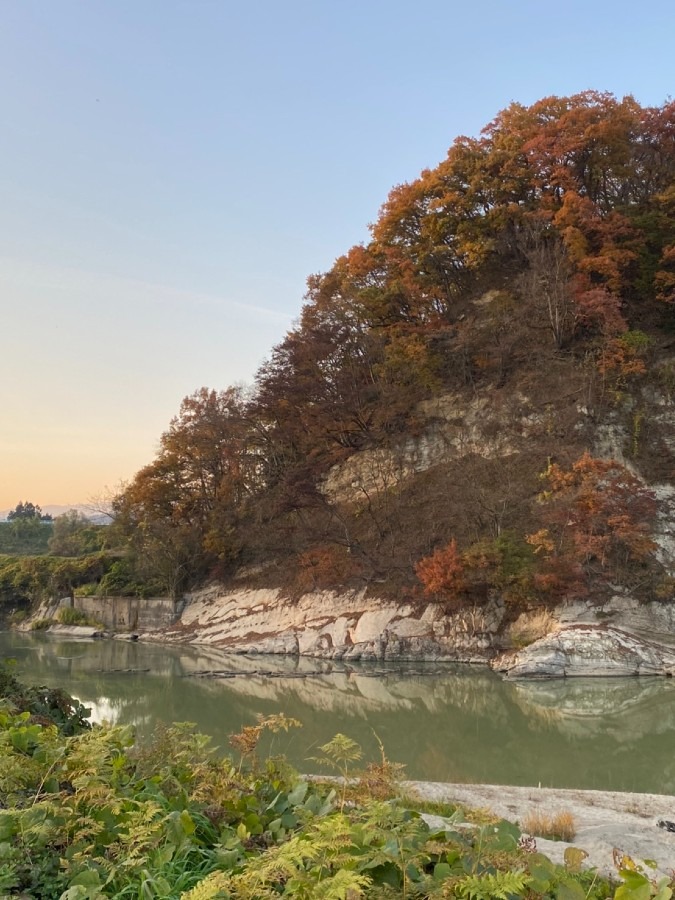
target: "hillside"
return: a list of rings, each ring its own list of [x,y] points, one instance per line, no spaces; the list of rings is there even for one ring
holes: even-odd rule
[[[115,526],[128,537],[135,577],[151,578],[172,595],[210,579],[283,589],[290,596],[321,589],[365,588],[374,595],[440,603],[447,609],[483,603],[497,594],[514,610],[588,596],[598,603],[621,587],[638,599],[672,598],[675,555],[673,460],[675,452],[675,103],[644,109],[633,98],[587,92],[567,98],[548,97],[529,107],[512,103],[476,138],[458,137],[440,165],[393,189],[371,228],[371,240],[341,255],[328,272],[311,276],[300,319],[271,352],[250,390],[202,388],[186,398],[161,440],[158,454],[114,501]]]

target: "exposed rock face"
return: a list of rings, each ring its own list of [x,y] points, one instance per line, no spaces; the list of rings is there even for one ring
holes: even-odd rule
[[[505,458],[521,451],[534,430],[544,427],[546,415],[537,411],[529,398],[517,393],[506,399],[500,409],[495,409],[489,396],[476,398],[470,403],[454,394],[446,394],[419,404],[418,413],[427,425],[422,435],[404,440],[394,449],[363,450],[331,469],[324,481],[322,489],[334,501],[351,501],[387,490],[404,480],[435,465],[472,454],[491,459]]]
[[[452,615],[446,615],[439,606],[431,604],[417,606],[410,602],[393,602],[365,596],[364,590],[343,593],[321,592],[306,594],[296,601],[284,598],[277,589],[225,592],[223,588],[211,587],[191,595],[178,623],[162,632],[161,639],[209,644],[242,652],[293,654],[336,659],[446,659],[483,662],[494,654],[497,636],[505,611],[501,602],[494,600],[479,610],[464,610]]]
[[[145,639],[206,645],[238,653],[266,653],[340,660],[444,660],[491,664],[495,670],[512,678],[551,678],[579,676],[675,675],[675,603],[660,602],[642,603],[620,593],[599,608],[588,601],[569,602],[545,613],[534,611],[535,625],[544,636],[520,651],[501,653],[509,644],[509,629],[504,630],[504,603],[494,598],[486,606],[446,614],[440,605],[388,600],[366,596],[365,591],[307,593],[295,601],[284,597],[278,589],[228,591],[215,585],[190,594],[178,622],[142,632]],[[60,601],[41,606],[21,627],[28,630],[35,619],[57,619]],[[70,633],[90,637],[97,631],[93,628],[73,628]],[[51,627],[65,633],[64,625]]]
[[[389,601],[366,596],[364,591],[308,593],[296,601],[283,597],[278,589],[228,591],[214,585],[191,595],[178,623],[156,634],[157,639],[211,645],[235,652],[287,654],[341,660],[387,660],[404,659],[490,662],[495,670],[514,678],[548,678],[578,676],[675,675],[675,604],[659,602],[643,604],[620,594],[600,608],[587,601],[566,604],[548,613],[549,633],[524,649],[496,657],[507,645],[503,627],[505,609],[500,600],[491,600],[485,607],[446,614],[439,605]]]
[[[675,648],[608,625],[573,624],[543,638],[521,651],[503,655],[492,662],[493,668],[513,678],[589,676],[675,675]]]

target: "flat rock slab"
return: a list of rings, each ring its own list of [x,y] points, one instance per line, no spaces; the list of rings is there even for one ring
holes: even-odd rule
[[[573,845],[586,851],[588,856],[583,865],[596,868],[604,876],[617,878],[613,857],[615,848],[637,861],[651,859],[658,863],[654,875],[671,875],[675,868],[675,834],[657,825],[660,820],[675,821],[675,796],[668,795],[487,785],[465,785],[415,781],[405,783],[424,799],[454,803],[470,808],[484,808],[505,819],[521,823],[529,813],[540,812],[551,815],[564,811],[570,812],[574,818],[577,832],[573,844],[536,837],[537,848],[554,862],[562,864],[565,849]]]

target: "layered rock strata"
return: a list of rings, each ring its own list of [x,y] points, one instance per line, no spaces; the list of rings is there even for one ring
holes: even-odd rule
[[[675,675],[675,648],[613,626],[576,623],[564,627],[517,652],[504,654],[492,661],[492,668],[513,678],[539,678],[592,676],[596,677],[642,675]]]
[[[342,593],[320,592],[306,594],[297,600],[285,599],[279,590],[242,590],[225,594],[221,588],[214,587],[192,594],[177,624],[162,631],[160,639],[210,644],[242,652],[294,654],[334,659],[370,660],[393,659],[442,659],[483,662],[494,655],[504,614],[503,604],[495,599],[482,608],[446,614],[439,605],[389,601],[367,596],[364,590]]]

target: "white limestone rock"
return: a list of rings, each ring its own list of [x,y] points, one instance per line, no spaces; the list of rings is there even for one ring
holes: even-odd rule
[[[208,644],[240,652],[259,652],[302,655],[328,659],[364,660],[411,659],[485,661],[493,653],[505,605],[496,598],[483,607],[447,614],[436,604],[414,604],[408,598],[397,601],[368,596],[364,591],[310,592],[295,600],[283,596],[279,590],[228,590],[212,585],[189,596],[179,621],[162,632],[162,640]]]
[[[512,678],[649,675],[675,675],[675,648],[652,639],[648,639],[611,626],[586,624],[573,624],[543,638],[518,652],[502,655],[491,663],[494,669]]]

